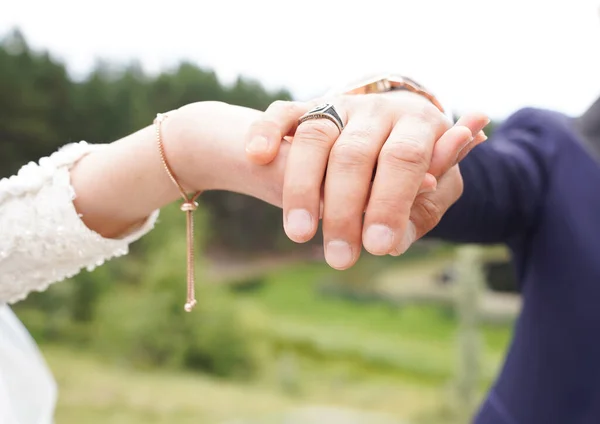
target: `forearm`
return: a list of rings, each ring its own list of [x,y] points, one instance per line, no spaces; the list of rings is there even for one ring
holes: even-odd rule
[[[253,165],[246,160],[243,140],[250,126],[262,112],[213,102],[204,102],[173,111],[163,123],[161,132],[168,162],[183,186],[190,191],[219,189],[241,192],[280,206],[284,159],[287,151],[284,147],[281,157],[272,165],[265,167]],[[87,227],[106,237],[118,237],[145,220],[151,212],[164,206],[180,197],[178,189],[169,178],[161,162],[154,126],[150,126],[111,144],[105,149],[90,154],[78,162],[71,170],[71,182],[76,193],[75,206]],[[188,119],[191,107],[195,119]]]
[[[32,290],[43,290],[50,284],[76,274],[84,267],[91,269],[110,258],[126,254],[129,244],[143,236],[153,227],[159,208],[177,199],[180,193],[166,173],[161,161],[154,127],[150,126],[111,144],[91,145],[84,142],[69,145],[49,157],[23,167],[18,175],[0,181],[0,301],[13,302],[23,298]],[[219,189],[240,192],[280,206],[285,159],[289,146],[283,146],[281,155],[269,166],[254,165],[245,159],[244,138],[249,127],[261,112],[250,109],[209,102],[190,105],[171,113],[162,125],[162,136],[168,162],[183,186],[191,191]]]
[[[170,181],[161,164],[154,128],[150,126],[111,144],[107,148],[90,154],[81,159],[71,170],[71,183],[75,192],[74,205],[87,227],[107,238],[114,238],[126,233],[133,227],[145,220],[151,212],[175,200],[178,194],[176,188]]]

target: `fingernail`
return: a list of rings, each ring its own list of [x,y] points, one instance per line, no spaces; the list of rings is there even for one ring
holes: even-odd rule
[[[486,134],[482,131],[481,131],[474,137],[474,141],[478,144],[483,142],[487,140],[488,138]]]
[[[401,242],[396,248],[394,252],[393,251],[393,256],[398,256],[404,254],[408,249],[414,242],[416,238],[416,228],[413,222],[409,221]]]
[[[389,253],[393,247],[394,233],[389,227],[379,224],[372,224],[367,230],[365,234],[364,241],[365,247],[370,253],[382,255]]]
[[[246,147],[246,150],[249,152],[255,153],[259,152],[263,152],[267,151],[269,143],[267,138],[263,136],[257,135],[252,138]]]
[[[290,236],[299,237],[304,237],[312,233],[313,227],[312,217],[310,213],[306,210],[302,209],[293,209],[288,212],[287,216],[286,225],[286,231]]]
[[[484,129],[491,121],[489,118],[490,117],[486,117],[484,121],[482,122],[480,126],[473,127],[472,129],[472,133],[475,134],[476,134]]]
[[[338,269],[344,269],[348,267],[352,263],[353,257],[352,250],[350,246],[347,242],[340,240],[333,240],[328,243],[325,250],[325,257],[328,264],[332,267]]]

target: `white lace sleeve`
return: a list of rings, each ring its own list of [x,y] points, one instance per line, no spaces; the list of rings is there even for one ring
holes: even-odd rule
[[[159,212],[154,212],[141,227],[122,239],[106,239],[87,228],[78,215],[73,204],[75,194],[70,182],[69,170],[77,161],[87,154],[106,145],[95,145],[81,142],[68,145],[49,157],[41,159],[38,165],[32,162],[22,167],[17,175],[0,180],[0,302],[12,303],[24,299],[30,291],[43,291],[52,283],[71,277],[84,268],[91,270],[108,259],[126,254],[130,243],[138,239],[153,227]]]

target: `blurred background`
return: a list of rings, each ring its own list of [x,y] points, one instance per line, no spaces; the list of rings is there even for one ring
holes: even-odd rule
[[[280,211],[254,199],[216,191],[202,196],[198,215],[199,305],[195,313],[185,314],[181,306],[185,275],[185,224],[176,208],[166,208],[155,231],[133,246],[131,254],[22,301],[14,309],[40,345],[61,387],[56,423],[221,423],[226,424],[351,423],[430,424],[467,422],[499,370],[520,305],[507,252],[503,247],[452,246],[429,240],[419,243],[401,258],[363,257],[351,271],[335,272],[324,264],[320,238],[304,245],[295,245],[284,236]],[[269,1],[112,1],[95,2],[20,0],[5,2],[0,17],[0,177],[10,176],[29,160],[36,160],[70,141],[110,142],[149,124],[156,113],[201,100],[218,100],[264,110],[275,99],[309,99],[334,86],[376,71],[406,73],[434,89],[457,113],[477,109],[494,117],[490,130],[519,107],[536,106],[576,115],[584,111],[600,92],[600,29],[597,1],[376,1],[361,2]]]

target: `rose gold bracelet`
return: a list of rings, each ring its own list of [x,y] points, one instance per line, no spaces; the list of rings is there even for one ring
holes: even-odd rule
[[[188,195],[175,176],[167,161],[162,137],[161,124],[169,115],[159,113],[154,121],[157,142],[162,163],[170,179],[178,189],[183,199],[180,209],[186,213],[187,229],[187,299],[184,307],[185,311],[189,312],[193,309],[197,302],[195,298],[195,273],[194,250],[193,241],[194,243],[194,230],[193,213],[198,207],[197,199],[201,193],[200,191],[192,195]]]

